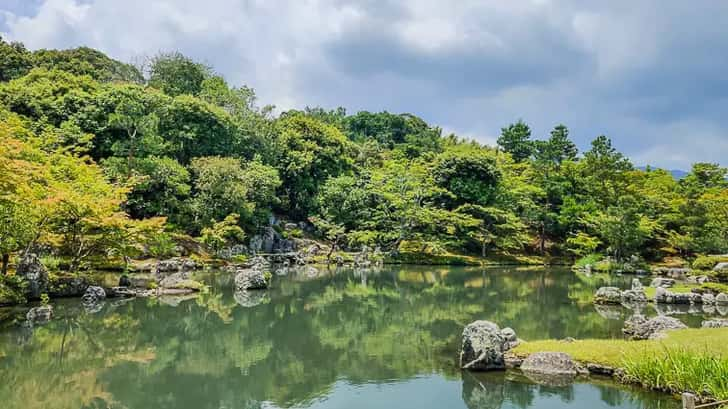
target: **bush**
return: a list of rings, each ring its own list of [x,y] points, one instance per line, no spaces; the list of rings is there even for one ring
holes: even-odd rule
[[[586,268],[587,265],[592,265],[593,267],[598,263],[604,259],[604,256],[600,254],[590,254],[581,258],[576,261],[573,267],[575,268],[582,269]]]
[[[694,260],[692,264],[692,268],[698,270],[712,270],[718,263],[723,262],[728,262],[728,257],[720,256],[706,256],[702,255],[704,256],[699,256]]]

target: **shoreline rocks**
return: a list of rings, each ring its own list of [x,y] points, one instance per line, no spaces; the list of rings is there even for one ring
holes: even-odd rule
[[[578,374],[577,366],[572,357],[568,354],[560,352],[537,352],[529,355],[521,364],[520,369],[525,372],[529,372],[547,375],[568,376],[574,376]]]
[[[624,323],[623,333],[628,336],[633,340],[658,339],[662,337],[664,331],[679,329],[687,329],[688,327],[680,321],[675,318],[666,316],[659,316],[649,319],[641,315],[634,315]]]
[[[253,261],[252,268],[240,269],[236,271],[235,282],[235,287],[237,291],[242,291],[264,289],[268,288],[268,280],[265,273],[271,274],[266,270],[270,267],[266,260],[261,257],[256,257]]]

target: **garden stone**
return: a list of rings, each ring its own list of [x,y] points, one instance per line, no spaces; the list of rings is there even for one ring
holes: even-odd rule
[[[91,286],[86,289],[86,291],[82,297],[82,302],[86,305],[95,304],[102,300],[106,298],[106,293],[104,289],[100,287],[96,286]]]
[[[48,322],[52,318],[53,314],[53,307],[50,305],[44,305],[32,308],[31,308],[26,315],[27,323],[30,325]]]
[[[623,330],[624,333],[634,340],[657,339],[661,337],[663,332],[668,330],[683,329],[688,327],[680,321],[672,317],[664,316],[658,316],[651,319],[648,319],[641,315],[635,315],[626,321]]]
[[[660,287],[665,288],[670,288],[674,286],[675,285],[675,281],[676,280],[667,278],[658,277],[654,279],[653,279],[651,283],[650,282],[650,287],[656,288]]]
[[[595,303],[600,304],[620,304],[622,298],[621,289],[614,287],[602,287],[597,290],[594,300]]]
[[[521,370],[525,372],[532,372],[549,375],[575,375],[578,373],[576,364],[571,356],[565,353],[555,352],[538,352],[530,355],[525,359],[521,365]]]
[[[480,320],[469,324],[464,329],[463,334],[460,361],[461,368],[475,370],[488,370],[505,369],[505,364],[504,353],[509,349],[510,343],[497,324],[484,320]],[[516,335],[507,330],[506,335],[511,339]]]
[[[702,322],[701,327],[704,328],[724,328],[728,327],[728,319],[714,319],[710,320],[707,320]]]
[[[41,262],[39,257],[33,253],[27,253],[22,258],[18,264],[16,270],[16,274],[24,279],[28,284],[26,292],[29,298],[34,299],[38,299],[42,294],[47,292],[49,284],[49,278],[48,273],[45,267]]]
[[[728,294],[724,293],[719,293],[715,298],[715,304],[721,306],[723,306],[728,305]]]

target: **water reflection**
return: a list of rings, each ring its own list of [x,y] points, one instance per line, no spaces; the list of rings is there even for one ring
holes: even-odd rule
[[[272,289],[264,292],[234,293],[230,274],[214,273],[201,277],[211,284],[211,290],[193,298],[112,300],[101,303],[97,311],[85,311],[79,300],[64,300],[56,305],[56,318],[48,324],[29,329],[7,323],[0,332],[0,400],[5,408],[68,408],[91,407],[129,408],[382,407],[504,407],[553,407],[552,402],[597,402],[606,408],[600,387],[580,384],[557,388],[537,386],[526,378],[500,374],[463,378],[456,364],[460,332],[465,324],[475,319],[488,319],[516,329],[522,339],[608,337],[621,336],[621,319],[605,320],[590,303],[581,302],[582,295],[598,286],[564,270],[495,270],[431,267],[355,271],[299,268],[274,277]],[[641,395],[603,386],[619,396],[643,398],[636,403],[622,403],[615,407],[635,408],[663,402],[651,394]]]

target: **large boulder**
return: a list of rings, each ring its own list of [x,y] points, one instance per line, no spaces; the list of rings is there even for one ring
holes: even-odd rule
[[[510,349],[517,338],[512,330],[504,332],[499,328],[497,324],[484,320],[480,320],[469,324],[465,328],[463,332],[460,365],[462,369],[481,370],[486,370],[505,369],[505,364],[504,353]]]
[[[16,268],[16,274],[24,279],[28,283],[26,292],[28,297],[34,299],[40,298],[41,294],[48,292],[49,278],[47,270],[41,262],[39,257],[33,253],[27,253],[21,259]]]
[[[620,289],[615,287],[602,287],[597,290],[595,295],[594,302],[598,304],[620,304],[622,300],[622,293]]]
[[[670,278],[656,277],[658,278],[654,278],[650,284],[650,287],[656,288],[660,287],[665,288],[670,288],[674,286],[675,284],[675,280]]]
[[[82,302],[88,305],[97,303],[105,299],[107,295],[105,290],[101,287],[95,286],[89,286],[82,297]]]
[[[728,305],[728,294],[724,293],[719,293],[715,298],[715,304],[720,306],[724,306]]]
[[[538,352],[530,355],[523,361],[520,368],[525,372],[531,372],[550,375],[572,376],[578,374],[577,366],[572,357],[566,353],[556,352]]]
[[[728,262],[721,262],[714,266],[713,271],[717,271],[728,270]]]
[[[44,305],[32,308],[28,311],[26,315],[27,323],[31,325],[35,324],[48,322],[52,318],[53,314],[53,307],[50,305]]]
[[[266,289],[268,286],[268,281],[266,278],[265,272],[261,269],[253,268],[243,269],[238,270],[235,279],[235,287],[237,291],[241,291],[261,289]]]
[[[701,327],[706,328],[724,328],[728,327],[728,319],[714,319],[710,320],[707,320],[702,322]]]
[[[627,335],[632,339],[636,340],[653,339],[657,339],[663,337],[663,331],[681,329],[685,329],[688,327],[680,321],[672,317],[664,316],[659,316],[649,319],[641,315],[635,315],[627,320],[623,329],[623,333]]]
[[[701,302],[702,304],[710,306],[715,305],[715,296],[712,294],[706,293],[701,295]]]

